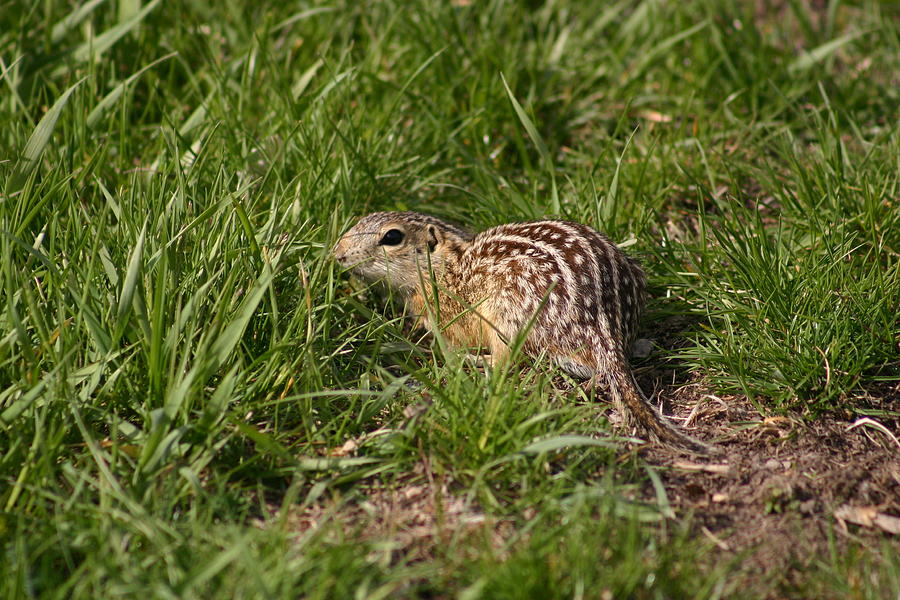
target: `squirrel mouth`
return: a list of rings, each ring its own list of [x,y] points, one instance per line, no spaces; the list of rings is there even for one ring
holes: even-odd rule
[[[366,280],[371,280],[379,278],[373,275],[367,267],[371,260],[372,259],[366,259],[354,261],[352,258],[345,255],[335,256],[337,262],[344,268],[356,276]]]

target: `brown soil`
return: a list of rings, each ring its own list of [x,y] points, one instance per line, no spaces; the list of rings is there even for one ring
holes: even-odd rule
[[[445,486],[435,486],[433,482],[411,483],[421,477],[410,475],[409,482],[392,485],[377,483],[365,486],[365,497],[348,502],[336,498],[322,503],[317,503],[291,513],[292,529],[302,534],[337,518],[345,527],[343,534],[362,540],[390,540],[396,554],[408,563],[427,558],[433,555],[437,546],[449,542],[470,530],[485,529],[498,537],[497,544],[501,541],[504,528],[498,519],[488,517],[476,510],[460,496],[451,494]],[[274,503],[269,507],[277,511],[278,505]]]
[[[680,385],[669,397],[668,413],[703,440],[715,442],[722,455],[701,458],[686,456],[656,445],[640,451],[648,463],[657,466],[671,505],[679,516],[690,515],[698,534],[704,535],[720,549],[722,561],[741,556],[743,571],[749,581],[764,582],[764,595],[778,596],[778,590],[791,589],[797,575],[814,562],[827,559],[831,542],[840,550],[851,542],[876,549],[886,542],[900,551],[900,450],[897,419],[878,418],[851,428],[854,422],[827,415],[807,423],[797,418],[773,417],[763,419],[751,404],[741,397],[720,398],[703,393],[698,385]],[[869,403],[896,414],[900,406],[900,386],[878,390],[878,399],[869,398]],[[654,502],[656,494],[648,483],[643,495]]]

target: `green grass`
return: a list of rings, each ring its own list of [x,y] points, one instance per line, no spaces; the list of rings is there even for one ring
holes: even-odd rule
[[[378,209],[416,209],[458,220],[474,228],[553,214],[590,223],[631,246],[650,272],[654,296],[646,328],[676,313],[690,318],[680,359],[717,390],[747,394],[763,414],[784,409],[807,415],[866,408],[848,400],[878,381],[897,380],[900,291],[899,13],[891,2],[832,2],[815,14],[799,1],[760,17],[751,3],[575,2],[338,2],[327,4],[87,1],[0,1],[0,468],[0,588],[6,597],[383,597],[393,596],[713,598],[755,593],[740,587],[740,564],[719,564],[709,547],[667,516],[665,496],[652,506],[632,502],[630,491],[649,476],[642,463],[602,444],[609,428],[593,407],[552,386],[549,366],[486,375],[406,330],[398,312],[344,277],[327,251],[354,216]],[[472,532],[459,525],[415,560],[394,538],[343,518],[378,485],[398,490],[436,480],[485,518]],[[897,563],[866,556],[862,589],[853,564],[836,555],[809,571],[797,590],[843,589],[872,599],[898,593]],[[327,500],[336,512],[313,532],[298,531],[294,512]],[[334,453],[353,438],[358,449]]]

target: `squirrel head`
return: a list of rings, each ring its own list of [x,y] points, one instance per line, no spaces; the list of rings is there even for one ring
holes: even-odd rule
[[[413,212],[377,212],[361,218],[357,224],[344,234],[333,248],[334,257],[343,266],[349,268],[358,276],[367,281],[384,281],[391,287],[402,292],[411,292],[423,283],[431,280],[431,271],[437,275],[443,272],[445,261],[450,252],[458,252],[471,239],[471,235],[455,226],[430,216]]]

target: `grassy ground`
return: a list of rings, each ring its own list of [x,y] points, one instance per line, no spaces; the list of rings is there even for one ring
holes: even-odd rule
[[[758,420],[775,414],[809,422],[828,417],[896,422],[900,288],[900,11],[890,2],[578,2],[272,2],[0,0],[0,573],[4,597],[219,597],[704,598],[778,595],[895,598],[900,592],[896,539],[840,542],[788,578],[760,579],[745,563],[748,553],[724,553],[670,505],[657,468],[614,437],[600,404],[586,403],[550,366],[539,363],[487,375],[406,328],[399,312],[339,272],[327,250],[353,217],[375,209],[417,209],[477,228],[550,214],[587,222],[629,246],[649,270],[653,294],[644,336],[663,342],[642,365],[668,364],[680,379],[752,404]]]

